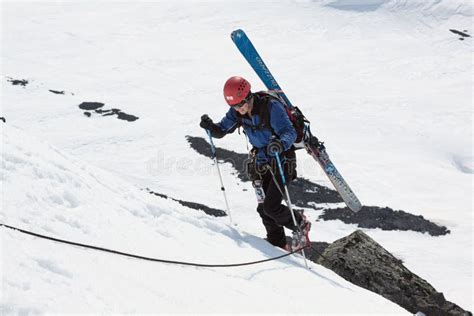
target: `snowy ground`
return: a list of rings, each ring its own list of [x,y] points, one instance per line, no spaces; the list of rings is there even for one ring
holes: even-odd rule
[[[364,204],[402,209],[447,226],[452,234],[439,237],[407,232],[365,231],[404,262],[407,267],[428,281],[449,300],[472,312],[473,223],[472,216],[472,51],[472,37],[461,41],[449,29],[472,32],[472,4],[467,1],[345,1],[268,1],[253,3],[244,1],[110,2],[2,3],[2,99],[0,113],[8,121],[2,127],[2,197],[1,222],[41,233],[149,256],[198,262],[225,263],[257,260],[282,253],[257,238],[264,236],[249,183],[241,184],[228,165],[221,166],[236,227],[229,226],[227,218],[213,218],[141,191],[146,187],[169,196],[225,209],[215,170],[208,159],[193,152],[184,135],[205,136],[197,124],[203,112],[218,120],[226,110],[221,93],[223,84],[230,75],[240,74],[252,81],[256,90],[264,88],[230,41],[229,33],[240,27],[247,32],[290,99],[304,111],[319,138],[325,141],[331,157]],[[267,264],[227,270],[200,269],[154,264],[53,244],[1,228],[2,285],[0,309],[9,312],[212,312],[235,311],[239,312],[404,313],[402,309],[388,301],[348,283],[323,267],[313,266],[312,273],[302,269],[302,261],[293,258]],[[312,240],[331,242],[352,232],[356,227],[338,222],[318,222],[313,225]],[[130,122],[96,114],[87,118],[77,106],[85,101],[105,103],[104,109],[117,108],[140,119]],[[331,186],[310,157],[300,153],[298,172],[313,181]],[[217,145],[245,153],[245,138],[236,134],[218,141]],[[29,80],[25,87],[10,84],[7,77]],[[65,91],[65,95],[52,94],[49,90]],[[319,214],[314,211],[308,214],[313,221]]]

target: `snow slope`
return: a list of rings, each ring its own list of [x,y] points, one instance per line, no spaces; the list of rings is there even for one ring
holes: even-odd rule
[[[379,10],[387,10],[393,13],[400,14],[408,14],[413,13],[424,18],[429,17],[437,19],[448,19],[459,15],[467,17],[473,17],[473,10],[472,3],[468,0],[413,0],[409,1],[403,0],[320,0],[321,4],[332,8],[359,12]]]
[[[186,267],[144,262],[41,240],[2,228],[2,313],[20,313],[124,312],[128,313],[163,312],[263,312],[270,311],[307,313],[307,301],[317,305],[314,311],[325,313],[332,312],[402,312],[401,308],[370,292],[356,287],[321,266],[311,265],[312,271],[305,270],[301,259],[293,257],[256,266],[221,269]],[[197,211],[184,208],[173,202],[155,198],[109,173],[83,163],[24,133],[19,128],[4,126],[3,131],[2,180],[4,187],[2,222],[52,236],[133,253],[168,259],[206,263],[230,263],[263,259],[283,253],[261,239],[237,230]],[[344,306],[336,306],[339,297],[346,297]],[[325,292],[324,298],[315,294]]]
[[[237,179],[228,163],[221,168],[238,231],[227,227],[228,220],[205,217],[172,202],[150,197],[141,190],[147,188],[178,198],[224,209],[215,169],[208,159],[195,153],[186,142],[185,135],[205,136],[197,123],[203,112],[218,120],[226,110],[221,93],[223,83],[231,75],[240,74],[252,81],[255,90],[264,88],[229,40],[231,30],[244,28],[293,103],[303,109],[319,138],[325,141],[330,155],[363,203],[402,209],[447,226],[452,234],[436,238],[418,233],[365,230],[368,234],[404,261],[405,265],[446,295],[447,299],[472,312],[472,194],[472,37],[461,41],[449,29],[472,31],[472,3],[468,1],[335,1],[267,1],[252,3],[246,1],[106,2],[68,2],[42,3],[2,2],[2,98],[0,116],[6,116],[7,124],[0,123],[3,135],[2,150],[3,194],[0,220],[54,235],[154,256],[201,261],[203,251],[210,262],[232,261],[280,253],[256,238],[264,236],[250,185]],[[189,268],[160,266],[49,244],[2,229],[2,251],[15,256],[3,256],[2,303],[11,307],[24,300],[24,293],[39,293],[15,308],[58,312],[73,305],[69,311],[134,311],[125,298],[125,289],[132,292],[138,311],[174,311],[222,311],[226,299],[214,310],[210,296],[194,295],[209,289],[226,297],[235,296],[235,306],[243,311],[263,311],[264,305],[257,292],[262,290],[278,311],[293,311],[280,298],[289,294],[272,287],[278,279],[284,288],[294,288],[293,274],[304,278],[297,286],[306,286],[308,272],[288,264],[288,260],[259,267],[228,271],[205,270],[204,276]],[[356,227],[338,222],[315,222],[311,239],[330,242],[351,233]],[[106,109],[117,108],[140,118],[134,122],[121,121],[112,116],[85,116],[77,105],[87,101],[103,102]],[[298,152],[298,174],[324,185],[331,185],[309,156]],[[219,146],[242,152],[246,150],[244,137],[236,134],[215,142]],[[329,302],[320,304],[322,313],[338,297],[330,295],[325,285],[315,284]],[[371,307],[362,303],[357,310],[333,303],[334,311],[370,311]],[[353,289],[331,273],[316,270],[319,275]],[[27,135],[33,135],[53,145],[55,150],[37,144]],[[7,77],[29,80],[25,87],[11,85]],[[187,294],[180,293],[176,280],[186,283]],[[309,217],[314,221],[321,211],[308,210]],[[400,312],[386,301],[386,312]],[[91,303],[79,305],[78,297],[86,297]],[[98,268],[87,272],[91,260]],[[161,297],[159,304],[151,299],[150,295]],[[47,90],[66,91],[62,96]],[[369,294],[363,294],[365,302],[373,297]],[[319,299],[311,289],[311,300]],[[66,271],[66,277],[52,271]],[[190,282],[201,288],[188,288]],[[207,282],[213,276],[217,283]],[[127,280],[116,286],[116,280]]]

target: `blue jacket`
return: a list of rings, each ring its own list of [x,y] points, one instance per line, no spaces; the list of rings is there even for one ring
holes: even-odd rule
[[[297,138],[297,134],[286,112],[284,105],[276,99],[270,98],[267,105],[270,113],[270,120],[271,130],[269,127],[257,128],[261,122],[261,118],[258,113],[260,112],[260,106],[266,106],[256,96],[252,111],[252,118],[248,115],[241,116],[235,109],[231,107],[226,114],[224,118],[216,125],[225,133],[233,133],[238,126],[238,116],[241,117],[242,126],[252,145],[258,149],[257,154],[257,164],[269,163],[271,157],[266,154],[266,147],[270,141],[274,132],[280,140],[285,151],[289,150]]]

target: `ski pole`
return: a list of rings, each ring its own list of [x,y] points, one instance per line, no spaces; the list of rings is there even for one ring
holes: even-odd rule
[[[285,194],[284,198],[288,201],[286,201],[290,210],[294,224],[294,225],[298,227],[292,206],[288,190],[287,188],[285,176],[283,170],[281,163],[280,158],[278,153],[275,153],[275,155],[277,162],[279,170],[282,180],[283,185],[285,192]]]
[[[287,185],[286,186],[286,181],[282,166],[278,152],[275,152],[274,155],[275,155],[282,181],[285,192],[285,196],[284,197],[286,201],[287,205],[289,209],[295,226],[298,230],[300,235],[300,238],[302,238],[302,231],[298,224],[297,225],[296,219],[293,208],[291,202]],[[301,252],[303,256],[306,268],[309,269],[307,262],[306,256],[303,249]]]
[[[229,206],[228,201],[226,194],[225,189],[222,178],[216,153],[216,151],[215,146],[213,142],[211,133],[210,131],[206,129],[206,131],[209,137],[211,148],[212,154],[215,161],[216,166],[220,181],[221,186],[221,190],[223,193],[226,206],[227,213],[229,217],[231,225],[233,222]]]

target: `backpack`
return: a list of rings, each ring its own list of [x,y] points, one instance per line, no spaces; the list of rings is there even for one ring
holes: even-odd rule
[[[270,129],[274,135],[275,133],[271,127],[270,120],[270,113],[268,105],[271,99],[275,99],[279,102],[283,104],[287,115],[296,131],[297,137],[294,143],[299,143],[303,140],[305,132],[305,122],[308,122],[302,113],[297,107],[289,108],[286,104],[278,95],[274,90],[270,90],[268,91],[261,91],[254,93],[254,97],[257,99],[253,102],[259,102],[260,108],[258,114],[260,118],[260,123],[256,126],[251,126],[252,130]],[[239,127],[244,125],[241,115],[237,113],[237,122]]]

